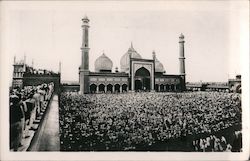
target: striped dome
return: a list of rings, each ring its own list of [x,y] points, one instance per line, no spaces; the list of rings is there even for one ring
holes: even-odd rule
[[[96,59],[95,64],[95,70],[96,72],[105,71],[112,71],[113,63],[110,58],[109,58],[103,53],[101,56]]]

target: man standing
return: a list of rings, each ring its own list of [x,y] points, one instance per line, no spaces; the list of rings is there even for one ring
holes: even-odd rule
[[[11,124],[10,131],[10,148],[12,148],[13,146],[14,151],[17,151],[19,146],[21,143],[23,131],[23,126],[22,121],[24,118],[24,112],[21,107],[20,102],[20,98],[16,95],[12,95],[10,99],[10,126]]]
[[[40,112],[40,95],[36,90],[35,93],[33,96],[33,97],[35,104],[35,108],[31,111],[30,122],[29,126],[30,126],[32,130],[35,130],[33,126],[33,123],[35,119],[39,116]]]
[[[34,118],[31,118],[31,113],[34,111],[35,107],[35,99],[33,97],[34,94],[32,92],[28,97],[28,99],[23,103],[26,105],[25,118],[25,131],[24,133],[25,137],[29,137],[29,128],[31,128],[33,122],[34,121],[30,120]]]

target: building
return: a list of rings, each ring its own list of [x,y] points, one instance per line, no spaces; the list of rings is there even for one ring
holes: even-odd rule
[[[186,85],[187,91],[212,91],[225,92],[229,92],[229,90],[228,83],[224,82],[200,82],[192,83],[188,82]]]
[[[43,69],[37,69],[33,68],[33,62],[31,67],[26,63],[26,59],[24,56],[24,59],[19,61],[16,61],[16,59],[14,56],[14,61],[13,68],[14,66],[12,84],[12,88],[22,88],[25,86],[35,86],[39,85],[43,83],[49,83],[54,82],[56,91],[59,90],[60,86],[60,80],[61,82],[60,75],[61,75],[59,71],[59,73],[54,73],[54,72]]]
[[[235,79],[230,79],[228,80],[228,84],[230,91],[234,92],[241,93],[241,75],[236,75]]]
[[[25,57],[23,60],[17,61],[16,62],[16,57],[14,57],[13,71],[12,82],[12,87],[17,87],[22,88],[23,86],[23,81],[24,73],[26,73],[26,71],[29,71],[29,66],[27,66],[25,62]]]
[[[181,34],[179,38],[180,54],[179,58],[180,66],[180,74],[176,75],[170,75],[166,74],[163,64],[158,60],[154,51],[152,53],[152,59],[143,59],[141,55],[134,49],[132,43],[127,52],[121,57],[120,62],[120,72],[117,67],[114,72],[112,72],[113,64],[112,59],[111,61],[105,53],[96,59],[95,64],[95,71],[93,72],[89,70],[89,56],[92,56],[89,52],[90,49],[89,44],[89,19],[85,16],[82,20],[83,24],[82,25],[83,32],[81,52],[81,64],[79,68],[79,75],[80,93],[108,93],[130,91],[182,91],[186,90],[185,69],[184,44],[185,43],[183,34]]]
[[[80,86],[79,87],[79,82],[77,81],[62,81],[61,84],[60,91],[63,92],[79,92]]]
[[[241,90],[241,75],[235,75],[237,76],[233,79],[228,79],[228,81],[226,82],[201,82],[191,83],[187,82],[186,87],[188,91],[217,91],[222,92],[220,91],[226,92],[230,92],[239,93],[243,92]]]

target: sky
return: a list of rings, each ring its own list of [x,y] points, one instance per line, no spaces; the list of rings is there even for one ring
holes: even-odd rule
[[[126,53],[132,42],[135,49],[143,58],[152,59],[152,51],[155,50],[157,58],[163,64],[167,74],[179,74],[179,45],[178,40],[181,33],[185,34],[185,48],[186,78],[188,82],[196,82],[200,81],[207,82],[211,81],[216,82],[226,82],[230,78],[234,78],[236,74],[242,74],[242,69],[246,67],[243,62],[248,51],[249,38],[248,23],[248,1],[216,1],[212,2],[206,1],[132,1],[123,2],[119,1],[77,1],[71,2],[67,1],[61,2],[60,1],[46,2],[37,1],[21,2],[14,1],[1,3],[2,10],[0,12],[2,20],[0,25],[2,29],[2,38],[1,59],[7,70],[7,74],[10,81],[12,77],[13,63],[14,55],[19,60],[26,56],[27,63],[30,65],[34,60],[34,67],[51,70],[58,72],[59,68],[59,61],[62,65],[61,73],[62,81],[78,81],[78,69],[81,57],[82,24],[81,20],[86,14],[90,20],[89,41],[90,50],[89,57],[90,71],[94,71],[94,61],[104,52],[113,62],[113,72],[116,66],[120,69],[120,58]]]

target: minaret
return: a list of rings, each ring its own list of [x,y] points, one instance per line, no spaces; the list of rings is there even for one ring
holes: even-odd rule
[[[83,24],[82,23],[83,36],[82,34],[82,39],[81,56],[82,54],[81,61],[81,66],[79,68],[79,74],[80,92],[81,94],[88,93],[89,91],[89,76],[88,78],[89,72],[89,41],[88,37],[89,33],[89,20],[86,15],[82,20]]]
[[[32,59],[32,68],[34,68],[34,59]]]
[[[156,54],[154,50],[153,49],[152,56],[153,60],[157,59],[156,58]]]
[[[59,61],[59,74],[61,74],[61,61]]]
[[[129,60],[129,74],[128,72],[129,76],[130,78],[131,76],[131,61],[132,55],[131,50],[133,49],[133,45],[131,41],[131,45],[129,49],[128,48]]]
[[[26,72],[26,53],[24,53],[23,66],[23,72]]]
[[[182,78],[182,90],[186,90],[186,80],[185,67],[185,63],[184,48],[184,42],[185,44],[184,37],[184,36],[181,32],[181,35],[179,37],[179,51],[180,49],[179,54],[180,70],[180,75]]]
[[[23,59],[25,65],[26,63],[26,53],[24,53],[24,61]]]
[[[152,56],[154,63],[154,73],[155,71],[155,67],[156,55],[155,51],[153,49]]]

